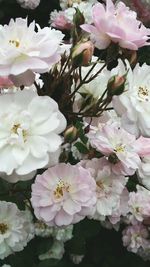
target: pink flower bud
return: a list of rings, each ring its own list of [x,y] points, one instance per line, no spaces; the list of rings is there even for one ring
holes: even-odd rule
[[[94,46],[92,42],[91,41],[87,41],[85,42],[81,42],[76,45],[73,50],[72,57],[74,59],[78,66],[81,65],[85,66],[88,65],[92,57],[94,50]]]
[[[115,75],[117,76],[113,76],[108,82],[107,89],[108,87],[108,95],[112,96],[115,95],[119,95],[123,93],[125,85],[126,79],[126,75],[122,76]]]
[[[75,140],[76,140],[78,132],[77,128],[74,126],[69,127],[66,131],[65,130],[64,137],[66,142],[70,142],[70,143],[74,141]]]

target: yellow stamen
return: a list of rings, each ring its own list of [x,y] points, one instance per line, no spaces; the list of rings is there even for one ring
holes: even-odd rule
[[[20,42],[17,40],[9,40],[9,43],[15,45],[17,49],[20,45]]]
[[[69,185],[66,183],[65,183],[60,179],[58,183],[54,192],[54,196],[59,199],[59,198],[63,197],[65,191],[68,192],[69,192]]]
[[[124,152],[125,148],[125,146],[124,145],[120,145],[118,146],[113,150],[116,152]]]
[[[1,234],[5,234],[6,233],[8,229],[8,225],[3,223],[0,223],[0,232]]]
[[[11,130],[12,133],[19,135],[18,133],[18,129],[22,127],[21,126],[18,122],[18,124],[14,124],[14,125]],[[22,135],[24,140],[24,143],[27,139],[27,131],[23,129],[22,131]]]

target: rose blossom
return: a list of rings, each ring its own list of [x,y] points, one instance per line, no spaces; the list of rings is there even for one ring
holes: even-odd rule
[[[92,216],[89,217],[96,219],[97,220],[105,220],[105,216],[111,216],[115,210],[117,210],[120,204],[120,197],[124,189],[127,182],[128,178],[125,177],[121,175],[114,175],[111,170],[110,166],[108,162],[105,158],[101,158],[99,159],[95,158],[91,160],[84,160],[79,163],[79,166],[83,166],[86,170],[89,170],[96,183],[96,187],[97,201],[94,207]]]
[[[150,139],[148,138],[141,137],[136,140],[135,136],[127,132],[122,128],[121,128],[114,123],[112,124],[107,124],[96,130],[96,127],[95,129],[90,131],[87,135],[89,139],[90,144],[100,152],[104,154],[112,165],[112,171],[117,174],[129,175],[133,175],[135,171],[140,167],[141,161],[140,156],[143,156],[149,154],[150,148]]]
[[[50,23],[52,27],[62,30],[70,30],[72,26],[72,24],[67,18],[65,15],[65,12],[64,11],[60,11],[54,10],[55,11],[51,12],[50,17]]]
[[[79,6],[80,3],[87,2],[91,4],[92,2],[92,4],[97,2],[97,0],[60,0],[60,5],[63,10],[64,10],[69,7],[71,7],[75,4],[78,4]]]
[[[94,5],[92,11],[94,24],[92,25],[88,24],[84,24],[80,27],[91,34],[91,38],[95,44],[98,49],[105,49],[110,45],[111,41],[120,45],[118,46],[125,48],[133,50],[137,50],[141,47],[149,44],[147,41],[150,34],[150,29],[147,29],[141,22],[137,20],[137,16],[135,12],[130,10],[123,2],[119,2],[116,6],[113,4],[112,0],[106,0],[106,9],[104,5],[99,3]]]
[[[121,219],[121,216],[126,216],[128,214],[129,210],[128,202],[129,200],[129,193],[126,187],[125,187],[120,196],[119,204],[117,209],[113,211],[112,215],[110,217],[109,215],[109,220],[111,223],[111,224],[115,225],[119,223]]]
[[[20,175],[25,175],[39,168],[43,168],[48,164],[50,164],[49,159],[51,156],[51,152],[55,157],[54,153],[58,154],[58,150],[62,142],[61,138],[58,134],[64,130],[66,126],[66,121],[63,115],[59,110],[56,102],[48,96],[39,96],[31,90],[25,90],[21,91],[17,91],[16,93],[0,95],[0,104],[1,108],[0,113],[0,159],[1,157],[0,166],[0,172],[4,172],[8,175],[12,174],[13,171]]]
[[[92,23],[93,19],[92,21],[92,9],[93,3],[92,1],[88,2],[90,1],[81,1],[81,3],[77,4],[79,3],[75,3],[72,5],[73,6],[68,8],[64,11],[65,13],[65,15],[68,20],[73,24],[74,23],[73,18],[76,12],[76,9],[80,9],[79,10],[83,15],[86,22],[87,23]]]
[[[150,241],[148,240],[149,234],[148,230],[144,225],[140,224],[136,224],[136,225],[126,227],[124,231],[123,232],[123,245],[127,247],[127,250],[133,252],[133,253],[137,253],[140,248],[144,248],[143,249],[150,247]]]
[[[141,186],[137,185],[136,187],[137,191],[135,192],[130,192],[129,197],[128,205],[129,207],[129,211],[132,215],[133,219],[132,220],[134,224],[135,219],[140,222],[141,222],[145,219],[150,218],[150,191]]]
[[[34,236],[34,228],[32,223],[32,219],[28,211],[21,211],[17,208],[16,204],[10,202],[0,201],[0,259],[3,259],[13,253],[16,252],[23,250],[24,248],[27,244]]]
[[[31,200],[35,215],[40,220],[44,221],[47,225],[54,226],[61,226],[76,223],[83,219],[87,215],[90,213],[92,208],[96,201],[96,191],[95,193],[96,186],[95,182],[88,171],[83,168],[79,166],[73,166],[69,164],[64,164],[62,163],[50,168],[41,175],[37,175],[35,182],[32,186],[32,196]]]
[[[114,108],[121,117],[122,119],[122,124],[125,129],[130,132],[137,136],[143,135],[144,136],[150,137],[150,125],[149,121],[150,111],[150,66],[144,63],[141,67],[138,63],[133,70],[131,68],[128,62],[126,60],[126,63],[128,71],[126,78],[126,86],[123,94],[118,97],[116,96],[113,101]],[[119,71],[120,65],[121,64],[119,64],[115,71]],[[124,68],[124,73],[125,71],[125,66]]]
[[[68,8],[63,8],[63,11],[59,11],[55,10],[54,11],[50,13],[50,25],[58,29],[65,30],[71,30],[71,27],[72,29],[74,23],[73,18],[76,12],[76,8],[77,10],[78,8],[83,15],[85,19],[86,23],[92,23],[92,14],[91,10],[94,3],[98,1],[95,0],[90,0],[92,1],[74,1],[68,5]]]
[[[27,27],[27,19],[18,18],[14,21],[13,19],[10,20],[9,25],[5,25],[0,28],[0,55],[1,59],[0,68],[0,76],[8,76],[8,74],[14,83],[15,81],[16,86],[23,85],[31,85],[34,81],[34,72],[41,73],[47,72],[53,65],[59,61],[61,52],[60,45],[64,36],[61,32],[47,27],[41,29],[39,25],[36,24],[38,31],[35,31],[35,22],[33,22]]]

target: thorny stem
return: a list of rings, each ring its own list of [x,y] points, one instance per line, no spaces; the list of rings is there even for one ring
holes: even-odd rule
[[[37,90],[38,95],[41,95],[42,90],[41,90],[36,81],[34,81],[34,84]]]
[[[81,81],[79,85],[78,85],[70,96],[70,100],[72,98],[82,85],[86,83],[87,81],[86,80],[92,71],[95,67],[99,60],[99,58],[92,66],[91,68],[85,76]],[[92,78],[96,76],[95,75],[97,76],[106,66],[106,62],[100,69],[97,73],[90,78],[91,80],[91,81],[95,78]]]
[[[70,54],[66,62],[64,67],[60,73],[60,77],[63,75],[66,69],[71,58],[71,56]]]
[[[80,65],[79,70],[79,76],[81,82],[82,80],[82,70],[81,72],[82,68]]]

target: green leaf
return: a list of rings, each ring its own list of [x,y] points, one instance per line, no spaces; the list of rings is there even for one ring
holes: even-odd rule
[[[73,145],[76,147],[80,153],[87,154],[89,152],[87,148],[84,144],[80,142],[77,142]]]

